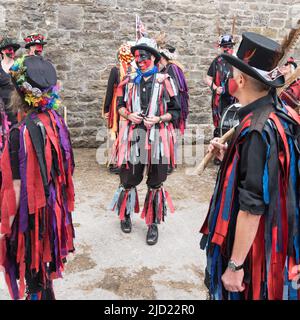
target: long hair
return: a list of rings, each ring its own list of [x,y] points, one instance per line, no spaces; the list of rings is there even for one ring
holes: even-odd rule
[[[31,108],[28,104],[16,89],[14,89],[11,94],[10,99],[10,103],[8,107],[12,112],[16,114],[19,112],[24,113],[24,112],[28,112]]]

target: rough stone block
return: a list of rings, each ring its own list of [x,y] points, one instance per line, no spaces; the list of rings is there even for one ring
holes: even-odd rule
[[[83,15],[84,11],[82,6],[76,5],[60,5],[62,6],[58,6],[58,27],[62,29],[71,30],[81,30],[83,26]]]

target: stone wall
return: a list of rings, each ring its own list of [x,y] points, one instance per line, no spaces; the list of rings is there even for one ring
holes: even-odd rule
[[[230,33],[233,15],[237,15],[236,34],[238,35],[247,30],[260,32],[280,41],[300,15],[300,2],[295,0],[164,0],[155,1],[151,0],[44,0],[0,0],[0,30],[7,30],[11,36],[15,36],[20,40],[30,32],[40,32],[46,35],[48,42],[44,54],[56,65],[63,88],[62,95],[68,110],[68,121],[74,145],[78,147],[97,147],[103,139],[96,139],[97,131],[105,124],[100,116],[100,110],[110,69],[115,63],[116,50],[120,44],[135,37],[135,15],[139,14],[149,33],[155,36],[161,29],[166,32],[170,43],[176,46],[182,63],[186,68],[191,100],[191,108],[190,123],[196,123],[208,128],[211,123],[210,104],[210,94],[203,81],[209,64],[217,53],[216,45],[217,35],[216,24],[219,19],[221,28]],[[292,53],[300,60],[300,51]]]

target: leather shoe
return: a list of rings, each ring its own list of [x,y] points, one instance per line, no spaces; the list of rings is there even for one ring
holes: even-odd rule
[[[156,224],[149,225],[146,239],[147,244],[150,245],[155,245],[157,243],[158,239],[158,228]]]

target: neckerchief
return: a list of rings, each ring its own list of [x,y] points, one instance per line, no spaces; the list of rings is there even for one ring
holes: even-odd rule
[[[152,69],[144,73],[139,69],[136,70],[137,74],[136,78],[134,79],[134,83],[137,84],[139,84],[141,81],[143,77],[148,77],[158,72],[158,69],[155,65]]]

